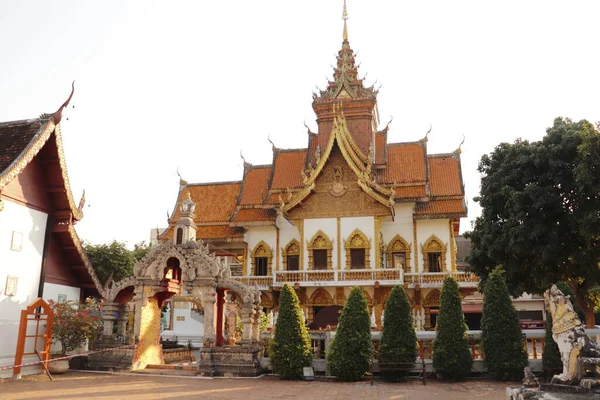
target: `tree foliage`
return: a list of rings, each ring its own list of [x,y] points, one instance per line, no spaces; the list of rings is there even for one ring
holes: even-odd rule
[[[433,366],[438,375],[446,379],[457,381],[464,380],[470,372],[472,367],[472,357],[466,333],[466,324],[464,320],[464,315],[462,311],[461,298],[458,285],[451,277],[447,277],[444,281],[440,298],[440,307],[436,323],[437,327],[437,334],[433,344]]]
[[[528,364],[528,355],[524,346],[518,318],[518,314],[513,305],[505,282],[501,268],[496,268],[489,276],[485,286],[485,292],[482,322],[482,338],[483,350],[488,371],[494,375],[496,380],[505,381],[516,381],[523,379],[523,370]]]
[[[88,298],[83,304],[73,300],[69,300],[59,303],[49,300],[48,303],[53,312],[52,341],[61,345],[61,356],[65,356],[67,352],[75,350],[84,345],[87,339],[91,338],[94,332],[100,324],[102,319],[98,302],[92,298]]]
[[[361,288],[356,286],[352,288],[349,296],[340,316],[335,338],[331,344],[327,356],[327,361],[330,366],[332,374],[345,381],[359,381],[369,369],[372,350],[372,345],[368,304],[365,296]]]
[[[560,351],[557,344],[554,340],[552,334],[552,317],[551,313],[547,312],[546,315],[545,340],[543,351],[542,360],[543,367],[544,371],[555,370],[562,370],[563,366]]]
[[[541,293],[554,283],[564,280],[575,296],[578,305],[585,315],[588,326],[593,325],[593,311],[600,298],[596,285],[600,280],[600,164],[600,132],[585,120],[574,122],[568,119],[557,118],[542,140],[534,142],[519,140],[513,143],[500,143],[490,155],[484,155],[477,168],[482,175],[480,196],[474,199],[482,208],[482,215],[476,219],[473,231],[468,234],[472,241],[472,249],[468,260],[474,272],[485,282],[495,265],[503,266],[509,291],[514,297],[526,292]]]
[[[133,256],[135,260],[135,262],[142,260],[150,251],[152,248],[144,241],[142,241],[134,245],[134,249],[132,251]]]
[[[415,361],[417,356],[417,339],[415,330],[413,324],[409,300],[402,286],[396,286],[392,290],[386,302],[385,317],[380,348],[379,364],[384,367],[381,373],[382,377],[387,380],[398,380],[406,377]],[[391,370],[394,367],[406,369],[397,371]],[[401,364],[394,365],[396,362]]]
[[[269,353],[274,371],[283,379],[299,379],[303,374],[303,367],[309,366],[312,358],[309,335],[305,325],[298,298],[293,288],[287,282],[283,287],[279,299],[279,312],[276,324],[275,334],[271,346]]]
[[[133,267],[136,260],[133,252],[127,249],[125,243],[114,240],[109,244],[94,245],[87,243],[85,245],[85,250],[90,261],[100,281],[104,284],[112,274],[113,281],[118,281],[133,274]]]

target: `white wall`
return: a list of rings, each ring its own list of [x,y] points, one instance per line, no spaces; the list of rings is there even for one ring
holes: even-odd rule
[[[346,241],[355,229],[359,229],[370,241],[370,257],[369,255],[370,265],[366,268],[374,268],[376,262],[375,251],[374,228],[374,217],[371,216],[367,217],[357,217],[341,218],[341,251],[342,255],[341,260],[342,265],[340,269],[345,268],[346,256],[344,246]]]
[[[244,275],[252,275],[251,266],[252,266],[251,253],[255,246],[261,241],[266,242],[270,247],[273,253],[273,260],[272,269],[274,272],[276,265],[276,228],[272,226],[264,227],[259,226],[249,228],[244,237],[245,242],[248,244],[248,253],[246,259],[246,265],[244,271]]]
[[[335,270],[337,268],[337,218],[322,218],[320,219],[304,219],[304,240],[303,249],[304,247],[303,264],[302,269],[308,270],[308,253],[307,244],[318,231],[321,230],[331,239],[333,245],[332,258],[332,266]]]
[[[417,220],[417,231],[418,259],[418,271],[423,273],[423,259],[421,249],[421,245],[424,245],[428,238],[432,235],[436,235],[443,243],[447,247],[446,258],[446,267],[449,272],[451,269],[450,236],[449,231],[449,219],[429,219],[427,220]]]
[[[80,301],[81,292],[80,288],[62,285],[50,283],[44,283],[44,288],[43,297],[46,301],[50,300],[59,301],[59,295],[66,295],[65,300],[69,300]]]
[[[2,335],[2,341],[0,341],[0,366],[13,364],[20,316],[20,311],[26,307],[37,298],[47,217],[45,213],[33,210],[21,205],[5,200],[5,208],[0,213],[0,331]],[[17,277],[16,296],[6,296],[5,292],[8,275]],[[22,233],[22,245],[20,251],[11,250],[13,231]]]
[[[404,238],[411,247],[410,262],[412,271],[416,273],[416,264],[414,258],[414,249],[415,247],[413,233],[413,213],[414,203],[403,203],[395,205],[395,216],[393,220],[390,216],[382,220],[381,231],[383,235],[384,245],[386,248],[392,239],[398,234]]]
[[[280,242],[280,250],[279,271],[283,266],[283,252],[281,249],[286,247],[291,240],[295,239],[300,242],[300,233],[297,227],[293,225],[283,217],[278,216],[277,223],[278,228],[279,226]],[[275,270],[276,265],[274,261],[273,270]]]

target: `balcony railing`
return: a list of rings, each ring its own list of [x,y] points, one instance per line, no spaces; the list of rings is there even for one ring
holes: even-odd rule
[[[409,286],[418,285],[422,287],[438,287],[442,285],[444,280],[447,276],[451,276],[461,287],[469,286],[476,287],[480,279],[475,274],[462,272],[429,272],[427,273],[408,273],[404,274],[404,282]]]
[[[383,284],[394,285],[403,284],[410,288],[416,285],[423,287],[441,287],[446,276],[452,276],[461,287],[476,287],[479,281],[478,277],[472,273],[457,272],[423,273],[419,274],[405,273],[400,269],[365,269],[351,270],[320,270],[298,271],[276,271],[274,277],[258,276],[231,276],[235,279],[252,286],[258,286],[261,290],[273,286],[281,286],[285,283],[297,283],[303,286],[317,285],[322,286],[338,286],[340,282],[357,284],[363,282],[369,284],[376,282]]]

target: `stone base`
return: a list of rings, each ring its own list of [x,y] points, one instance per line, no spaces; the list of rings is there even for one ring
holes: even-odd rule
[[[531,388],[522,386],[513,388],[508,387],[506,390],[506,400],[554,400],[558,399],[565,400],[600,400],[600,392],[587,390],[579,386],[560,385],[552,384],[542,384],[540,388]]]
[[[99,371],[130,371],[132,367],[135,350],[132,348],[124,348],[108,351],[89,354],[88,357],[87,368]]]
[[[260,365],[260,357],[262,352],[262,348],[257,346],[225,346],[221,347],[206,347],[200,348],[200,358],[198,361],[198,372],[200,376],[248,377],[253,377],[261,375],[263,371]]]

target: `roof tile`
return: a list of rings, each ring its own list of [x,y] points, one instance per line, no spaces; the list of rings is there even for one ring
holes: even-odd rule
[[[233,222],[262,221],[273,221],[276,217],[276,211],[273,209],[240,209],[237,213],[233,219]]]
[[[196,216],[194,221],[198,224],[216,222],[228,222],[235,209],[241,186],[241,182],[235,182],[231,183],[219,183],[204,185],[187,185],[180,193],[176,209],[174,214],[170,220],[174,222],[178,219],[180,210],[179,206],[183,200],[186,192],[189,191],[192,199],[196,204],[195,212]]]
[[[395,188],[396,195],[396,199],[418,198],[426,196],[425,185],[420,185],[416,186],[404,186]]]
[[[462,199],[456,199],[454,200],[435,200],[424,203],[418,203],[415,210],[415,215],[426,215],[449,214],[466,214],[467,210]]]
[[[409,183],[424,182],[426,177],[425,158],[425,150],[423,146],[417,143],[400,144],[388,145],[387,152],[387,167],[384,172],[383,177],[384,181],[388,183]]]
[[[303,186],[301,171],[304,167],[305,159],[307,152],[306,148],[301,150],[285,151],[280,152],[275,159],[274,164],[274,168],[275,168],[271,185],[271,189],[276,189],[297,188]]]
[[[38,119],[5,122],[0,123],[0,174],[12,164],[28,145],[42,126],[42,121]]]
[[[430,194],[432,196],[460,196],[464,195],[461,183],[459,164],[458,160],[450,156],[445,157],[428,157],[429,168]]]
[[[232,227],[225,225],[214,225],[210,226],[201,226],[197,228],[196,235],[197,239],[209,239],[232,238],[243,237],[244,229],[240,227]]]
[[[262,167],[260,168],[252,168],[245,174],[243,188],[242,196],[238,205],[257,205],[262,203],[267,194],[269,181],[272,169],[271,167]]]

